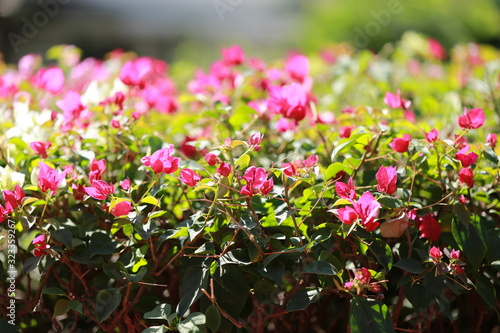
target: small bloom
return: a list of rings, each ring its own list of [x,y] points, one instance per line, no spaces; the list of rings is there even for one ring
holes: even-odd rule
[[[191,187],[194,187],[201,180],[201,176],[194,171],[188,168],[187,168],[180,170],[180,176],[178,179],[185,184]]]
[[[4,190],[3,193],[3,197],[6,203],[6,205],[10,205],[10,206],[13,210],[22,205],[22,201],[25,196],[25,193],[19,185],[20,184],[16,184],[14,191]]]
[[[34,255],[37,257],[42,257],[46,255],[47,251],[50,247],[51,246],[47,244],[45,240],[45,235],[41,234],[43,235],[40,235],[34,239],[33,239],[32,243],[35,247],[34,251]]]
[[[347,206],[348,207],[344,207],[337,210],[337,215],[340,220],[344,223],[348,225],[352,225],[357,219],[358,215],[355,210],[351,207]]]
[[[131,186],[131,182],[129,178],[126,179],[122,181],[120,181],[120,186],[121,186],[123,190],[127,191],[130,187]]]
[[[471,109],[468,113],[466,108],[464,108],[464,114],[458,118],[458,125],[464,129],[476,129],[480,127],[484,124],[485,120],[485,115],[483,109],[479,108],[473,109]]]
[[[348,281],[344,283],[344,287],[347,289],[352,289],[355,285],[355,283],[351,281]]]
[[[403,134],[402,138],[394,138],[393,141],[388,145],[397,152],[402,153],[407,152],[408,150],[409,144],[412,138],[411,136],[407,134]]]
[[[180,159],[172,156],[174,149],[173,145],[171,144],[164,148],[159,150],[152,154],[153,155],[142,157],[141,161],[144,165],[152,168],[155,174],[163,172],[164,173],[170,174],[176,171],[179,165]]]
[[[369,284],[371,279],[371,274],[369,270],[364,267],[363,267],[355,273],[355,279],[364,284]]]
[[[302,55],[294,55],[288,59],[285,65],[285,71],[289,74],[291,78],[299,82],[304,82],[308,75],[309,71],[309,62],[306,56]]]
[[[450,253],[451,258],[454,259],[459,259],[460,255],[460,250],[456,250],[452,249]]]
[[[297,171],[295,165],[292,163],[283,163],[282,168],[283,168],[283,172],[286,176],[291,177],[293,177],[297,175]]]
[[[113,193],[114,193],[115,189],[113,185],[105,182],[101,180],[94,180],[91,187],[84,187],[85,192],[90,196],[98,200],[104,200],[108,197],[107,196]]]
[[[5,220],[8,215],[12,213],[13,210],[11,206],[10,207],[10,203],[6,203],[5,207],[3,207],[0,203],[0,223],[1,223]]]
[[[205,155],[204,158],[206,161],[210,166],[214,166],[219,163],[221,163],[221,161],[216,155],[212,153],[209,153]]]
[[[351,200],[355,200],[356,196],[355,188],[354,185],[352,177],[348,179],[348,183],[346,184],[342,182],[338,181],[335,184],[335,188],[337,195],[344,199]]]
[[[259,151],[261,148],[260,144],[262,141],[264,135],[260,133],[256,133],[252,135],[251,134],[250,138],[247,143],[256,151]]]
[[[245,56],[244,52],[239,46],[235,45],[229,48],[223,48],[221,51],[222,57],[225,63],[229,65],[238,65],[242,64],[245,60]]]
[[[427,133],[425,133],[425,135],[427,142],[431,143],[436,141],[439,137],[439,132],[435,129],[434,129]]]
[[[437,40],[430,38],[428,40],[429,48],[431,55],[434,59],[441,60],[447,59],[446,58],[446,51],[440,43]]]
[[[57,190],[58,186],[61,184],[65,177],[66,171],[59,173],[55,170],[44,163],[39,161],[38,185],[42,192],[46,192],[50,190],[53,196]]]
[[[467,203],[467,199],[466,198],[463,194],[459,196],[459,201],[460,203],[465,205]]]
[[[440,260],[442,258],[443,254],[441,250],[438,247],[434,246],[429,250],[429,256],[436,260]]]
[[[408,101],[402,98],[401,99],[401,95],[400,90],[397,90],[397,94],[396,95],[390,92],[387,92],[384,98],[384,103],[390,107],[393,108],[401,108],[405,110],[410,107],[412,101]]]
[[[469,146],[465,146],[464,148],[457,152],[456,157],[461,163],[463,168],[467,168],[473,164],[474,164],[478,157],[479,157],[476,153],[472,152],[467,154],[469,150]]]
[[[63,70],[57,67],[52,68],[47,68],[40,69],[34,78],[34,84],[39,88],[45,90],[54,95],[58,94],[63,88],[65,80]]]
[[[377,186],[377,191],[391,195],[396,191],[397,187],[396,182],[397,184],[397,174],[396,167],[389,167],[381,166],[376,174],[376,179],[378,183]]]
[[[355,127],[353,126],[342,126],[339,131],[339,136],[342,138],[349,138],[352,132],[352,129]]]
[[[36,141],[30,143],[30,146],[32,150],[36,153],[43,156],[41,157],[43,158],[47,158],[47,149],[51,147],[51,142],[47,140],[46,142]]]
[[[222,162],[218,168],[217,168],[216,172],[221,175],[225,177],[228,177],[231,172],[232,172],[232,168],[230,164],[226,162]]]
[[[110,213],[114,216],[117,217],[127,215],[129,214],[132,208],[132,203],[129,201],[122,201],[118,203],[112,208]]]
[[[422,238],[425,238],[430,240],[431,241],[437,241],[439,238],[441,231],[440,225],[438,221],[430,214],[427,214],[421,218],[417,224],[418,227]]]
[[[458,177],[460,182],[463,183],[467,184],[467,186],[471,188],[474,186],[475,182],[473,178],[473,172],[471,168],[462,168],[459,172]]]
[[[486,142],[490,147],[495,148],[497,143],[497,134],[493,133],[491,133],[487,135]]]
[[[454,268],[456,273],[459,274],[463,274],[465,270],[464,269],[462,266],[456,265]]]
[[[293,120],[288,119],[284,118],[280,118],[276,123],[276,128],[279,132],[294,131],[296,130],[296,127],[297,123]]]
[[[308,168],[310,168],[316,166],[318,161],[318,156],[316,155],[312,155],[305,159],[304,161],[304,165]]]
[[[264,182],[264,183],[260,188],[260,193],[263,195],[265,195],[272,191],[274,186],[274,181],[272,177],[270,178]]]
[[[94,158],[90,165],[90,167],[89,180],[91,184],[94,180],[100,180],[102,176],[106,170],[106,160],[104,159],[98,160]]]

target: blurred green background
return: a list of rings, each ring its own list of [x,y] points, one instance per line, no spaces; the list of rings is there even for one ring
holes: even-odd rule
[[[6,62],[14,62],[25,54],[34,52],[43,53],[54,44],[73,44],[84,50],[84,56],[100,57],[117,47],[169,61],[182,60],[205,66],[218,57],[220,47],[239,43],[250,55],[261,57],[267,60],[280,57],[292,50],[308,53],[317,51],[329,44],[342,41],[349,41],[357,48],[369,48],[377,52],[385,43],[398,40],[404,31],[411,30],[421,32],[440,41],[447,48],[459,42],[472,41],[500,46],[500,0],[477,0],[473,1],[457,0],[360,0],[356,1],[336,0],[142,0],[1,0],[0,5],[0,49]]]

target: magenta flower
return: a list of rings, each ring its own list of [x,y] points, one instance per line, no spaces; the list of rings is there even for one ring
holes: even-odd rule
[[[37,257],[42,257],[46,255],[47,251],[50,247],[51,246],[47,244],[45,240],[45,235],[41,234],[43,235],[40,235],[34,239],[33,239],[32,243],[35,247],[34,251],[34,255]]]
[[[282,168],[283,168],[283,172],[286,176],[291,177],[293,177],[297,175],[297,171],[295,165],[292,163],[283,163]]]
[[[272,177],[270,177],[270,178],[266,180],[260,188],[260,193],[263,195],[265,195],[272,191],[274,186],[274,181]]]
[[[10,205],[11,209],[15,209],[20,206],[22,205],[23,198],[25,197],[25,193],[22,189],[19,184],[16,184],[14,191],[4,190],[3,193],[3,197],[6,203],[6,207]]]
[[[222,48],[221,52],[224,62],[229,65],[238,65],[242,64],[245,60],[245,56],[244,52],[239,46],[235,45],[228,48]]]
[[[349,138],[352,132],[352,129],[355,127],[353,126],[342,126],[339,131],[339,136],[342,138]]]
[[[452,249],[450,253],[451,258],[454,259],[459,259],[460,255],[460,250],[458,250]]]
[[[437,40],[430,38],[428,40],[429,48],[431,55],[434,59],[441,60],[447,59],[446,58],[446,51],[440,43]]]
[[[464,148],[457,152],[456,157],[461,163],[463,168],[467,168],[476,162],[476,161],[479,156],[475,153],[474,152],[468,153],[469,149],[468,145],[464,147]]]
[[[396,185],[397,181],[397,172],[396,167],[389,167],[381,166],[376,174],[376,179],[378,183],[377,186],[377,191],[391,195],[396,191],[397,187]]]
[[[118,203],[111,209],[110,213],[114,216],[117,217],[127,215],[129,214],[132,208],[132,203],[129,201],[122,201]]]
[[[416,224],[419,229],[422,238],[425,238],[430,240],[431,241],[436,241],[440,238],[441,228],[439,223],[431,214],[427,214],[421,218],[420,219]]]
[[[227,177],[228,177],[231,172],[232,172],[232,168],[230,164],[225,162],[222,162],[218,168],[217,168],[216,172],[222,176]]]
[[[201,180],[201,176],[194,171],[188,168],[187,168],[180,170],[180,176],[178,179],[185,184],[191,187],[194,187]]]
[[[435,129],[434,129],[427,133],[425,133],[425,135],[427,142],[431,143],[436,141],[439,137],[439,132]]]
[[[402,98],[401,99],[401,95],[400,90],[397,90],[397,94],[396,95],[390,92],[387,92],[384,98],[384,103],[390,107],[393,108],[401,108],[405,110],[410,107],[412,101],[408,101]]]
[[[485,120],[485,115],[483,109],[479,108],[473,109],[471,109],[468,113],[466,108],[464,108],[464,114],[458,118],[458,123],[461,128],[466,129],[476,129],[480,127],[484,124]]]
[[[302,55],[295,55],[290,57],[287,61],[285,65],[285,69],[291,78],[299,82],[304,82],[307,77],[309,73],[309,62],[306,56]]]
[[[252,135],[251,135],[247,143],[256,151],[258,151],[261,149],[260,144],[262,141],[264,135],[260,133],[256,133]]]
[[[335,188],[337,195],[344,199],[351,200],[351,201],[356,199],[356,193],[352,177],[350,177],[347,184],[343,183],[344,182],[337,181],[335,184]]]
[[[98,160],[94,158],[90,165],[90,167],[89,180],[91,184],[94,180],[100,180],[102,176],[106,170],[106,160],[104,159]]]
[[[276,128],[279,132],[294,131],[296,130],[296,122],[293,120],[288,119],[284,118],[280,118],[276,123]]]
[[[48,150],[51,146],[52,145],[50,141],[48,139],[46,142],[38,141],[31,142],[30,145],[31,149],[37,154],[41,155],[43,159],[44,158],[47,158],[47,148]]]
[[[56,193],[58,186],[61,184],[65,177],[66,173],[65,171],[59,173],[55,170],[44,163],[39,161],[39,163],[38,186],[42,192],[46,192],[50,190],[52,195]]]
[[[403,153],[408,151],[409,144],[412,138],[411,136],[407,134],[403,134],[402,138],[394,138],[392,142],[389,145],[392,149],[396,151],[396,152]]]
[[[355,279],[356,279],[360,282],[365,284],[369,284],[371,279],[371,274],[369,270],[364,267],[363,267],[359,269],[361,270],[356,271],[355,275]]]
[[[45,90],[54,95],[58,94],[62,89],[64,85],[65,81],[63,70],[57,67],[53,67],[55,68],[40,69],[34,78],[34,84],[39,88]]]
[[[130,187],[131,186],[131,182],[129,178],[126,179],[122,181],[120,181],[120,186],[121,186],[123,190],[127,191]]]
[[[152,78],[162,75],[166,71],[167,67],[166,63],[160,60],[154,59],[147,57],[140,57],[132,61],[127,61],[123,66],[121,70],[119,75],[119,79],[125,84],[131,86],[137,86],[141,89],[145,87],[146,82]]]
[[[246,183],[242,188],[240,192],[241,194],[251,196],[257,193],[266,194],[270,192],[273,189],[274,183],[272,178],[266,180],[267,174],[264,168],[252,166],[247,169],[243,177]]]
[[[474,186],[475,182],[473,178],[473,172],[471,168],[462,168],[459,172],[458,177],[460,182],[463,183],[467,184],[467,186],[471,188]]]
[[[434,246],[429,250],[429,253],[430,257],[437,261],[438,261],[442,258],[443,254],[441,250],[438,247]]]
[[[498,137],[497,139],[497,134],[493,133],[491,133],[487,135],[486,142],[491,148],[495,148],[497,143]]]
[[[85,192],[90,196],[98,200],[104,200],[108,197],[107,196],[114,193],[115,189],[113,185],[114,184],[109,184],[104,181],[100,180],[94,180],[91,187],[84,187]]]
[[[204,158],[206,161],[210,166],[214,166],[219,163],[221,163],[221,162],[220,158],[216,157],[218,156],[212,153],[209,153],[205,155]]]
[[[277,114],[281,114],[285,117],[297,121],[302,120],[306,115],[308,107],[307,106],[307,93],[303,86],[297,83],[293,83],[284,87],[278,86],[273,86],[269,87],[268,109],[273,113]]]
[[[304,163],[305,167],[310,168],[316,166],[318,161],[318,156],[316,155],[310,155],[305,161],[304,159]]]
[[[153,155],[142,157],[141,161],[144,165],[152,168],[155,174],[161,173],[165,173],[170,174],[174,172],[178,169],[179,165],[180,159],[171,155],[174,153],[174,146],[171,144],[164,148],[159,150],[152,154]]]
[[[337,215],[342,222],[350,225],[356,221],[357,221],[363,225],[367,231],[374,231],[378,227],[380,223],[375,221],[378,215],[378,212],[381,207],[380,203],[377,202],[371,193],[367,191],[361,196],[357,202],[353,202],[353,207],[347,207],[341,208],[337,210]]]
[[[0,203],[0,223],[1,223],[6,219],[8,215],[12,213],[13,209],[11,208],[10,203],[6,203],[6,207],[3,207]]]

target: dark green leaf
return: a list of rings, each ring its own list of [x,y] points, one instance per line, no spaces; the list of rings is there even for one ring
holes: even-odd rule
[[[212,304],[208,308],[205,312],[206,322],[207,327],[209,328],[211,332],[216,333],[218,330],[220,326],[221,322],[221,316],[216,306]]]
[[[338,271],[333,265],[328,262],[322,261],[312,261],[314,262],[310,262],[303,268],[303,273],[321,274],[328,275],[335,275],[339,272]]]
[[[145,313],[143,317],[145,319],[161,319],[168,320],[171,313],[171,305],[166,303],[164,303],[157,306],[152,310],[148,312]]]
[[[83,308],[81,302],[80,302],[76,300],[71,300],[69,303],[69,305],[70,309],[79,312],[81,314],[83,314]]]
[[[478,294],[482,297],[486,304],[487,304],[494,310],[499,313],[497,302],[498,301],[495,286],[491,282],[491,281],[482,275],[479,275],[476,279],[475,283]]]
[[[392,268],[393,258],[392,251],[388,244],[381,240],[377,239],[373,241],[369,247],[371,251],[375,256],[380,264],[384,266],[388,272]]]
[[[36,257],[29,257],[25,262],[23,266],[23,274],[25,275],[27,274],[37,267],[41,259],[42,258]]]
[[[452,224],[452,233],[455,240],[458,245],[465,255],[469,260],[474,268],[474,269],[478,269],[486,253],[486,247],[483,240],[480,235],[481,235],[480,226],[477,221],[471,220],[470,224],[467,227],[465,224],[455,220]]]
[[[467,208],[466,206],[457,203],[453,205],[453,210],[456,215],[461,222],[467,225],[470,223],[470,213]]]
[[[208,282],[209,272],[208,268],[199,266],[192,266],[187,268],[183,276],[181,287],[181,293],[182,297],[177,307],[177,311],[179,316],[183,316],[192,304],[198,300],[203,294],[201,290],[202,288],[207,289]]]
[[[113,254],[116,248],[116,243],[106,234],[98,232],[94,232],[91,237],[89,243],[89,259],[97,255],[109,255]]]
[[[396,267],[414,274],[420,274],[424,272],[425,270],[421,265],[419,262],[414,259],[410,258],[404,258],[394,264],[394,267]]]
[[[381,196],[377,201],[383,206],[389,208],[393,208],[391,209],[397,208],[404,207],[404,205],[402,201],[394,197],[390,196]]]
[[[42,294],[53,295],[58,295],[65,296],[67,295],[66,292],[61,289],[57,287],[48,287],[50,288],[45,288],[42,292]]]
[[[187,317],[176,325],[179,332],[180,333],[199,333],[204,332],[206,331],[204,326],[206,321],[205,316],[203,313],[195,312],[196,313],[192,313]]]
[[[389,333],[394,332],[394,329],[391,317],[386,305],[378,301],[355,296],[351,299],[350,318],[350,328],[352,333],[368,333],[366,332],[374,333],[378,332],[385,333]]]
[[[70,310],[69,301],[70,300],[64,299],[59,299],[56,303],[54,309],[53,316],[54,318],[65,314]]]
[[[72,243],[73,237],[71,233],[68,229],[59,229],[61,230],[52,231],[51,233],[51,237],[62,243],[63,243],[66,248],[71,249],[72,247]]]
[[[319,300],[320,294],[320,290],[313,288],[305,288],[299,290],[292,295],[286,309],[287,312],[298,311],[305,309],[309,305]]]
[[[98,294],[96,298],[95,309],[97,321],[98,320],[101,322],[105,321],[111,314],[120,304],[122,296],[119,290],[114,288],[109,289],[101,290]]]

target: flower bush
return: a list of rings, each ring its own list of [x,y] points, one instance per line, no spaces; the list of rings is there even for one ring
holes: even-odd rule
[[[397,44],[377,55],[365,50],[355,52],[345,44],[326,50],[328,56],[293,54],[270,64],[252,57],[237,46],[222,50],[221,59],[187,79],[183,63],[169,65],[159,60],[114,50],[105,60],[80,58],[80,51],[72,46],[57,46],[48,51],[46,58],[52,64],[42,68],[40,55],[25,55],[17,66],[0,64],[1,159],[0,188],[3,194],[0,207],[2,260],[2,282],[8,277],[7,250],[16,247],[16,326],[20,331],[185,332],[285,332],[349,330],[353,332],[438,331],[492,328],[498,321],[498,264],[500,260],[500,163],[497,137],[500,120],[500,51],[475,44],[456,45],[446,59],[420,47],[433,44],[420,35],[419,45]],[[1,297],[6,305],[10,296],[5,283]],[[1,321],[2,332],[9,324]]]

